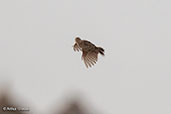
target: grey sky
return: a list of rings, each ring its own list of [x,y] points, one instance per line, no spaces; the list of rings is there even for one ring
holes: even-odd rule
[[[85,0],[23,0],[0,0],[0,83],[8,82],[12,84],[12,90],[18,95],[23,96],[32,106],[41,111],[45,109],[54,103],[58,103],[64,96],[75,91],[81,92],[94,107],[105,113],[110,114],[170,114],[171,112],[171,54],[171,13],[170,0]],[[104,48],[106,52],[106,57],[99,56],[99,62],[93,68],[87,69],[81,60],[81,53],[77,53],[72,50],[72,46],[76,36],[89,40],[95,44]]]

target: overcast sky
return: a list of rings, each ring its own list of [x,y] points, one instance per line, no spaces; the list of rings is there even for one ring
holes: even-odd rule
[[[171,114],[171,24],[171,0],[81,0],[0,0],[0,80],[1,86],[6,83],[11,84],[11,89],[18,97],[22,96],[22,99],[29,102],[29,107],[33,107],[39,111],[45,111],[49,110],[50,106],[54,104],[60,104],[63,97],[75,92],[80,92],[87,101],[98,110],[105,114]],[[105,49],[105,57],[99,56],[99,61],[93,68],[87,69],[81,59],[81,53],[74,52],[72,48],[76,36],[86,39]]]

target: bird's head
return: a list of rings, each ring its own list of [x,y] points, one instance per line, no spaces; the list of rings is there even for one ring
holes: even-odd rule
[[[76,43],[80,43],[81,41],[82,40],[78,37],[76,37],[75,40]]]

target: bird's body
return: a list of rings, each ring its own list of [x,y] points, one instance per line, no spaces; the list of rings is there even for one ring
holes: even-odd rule
[[[98,59],[98,55],[99,53],[104,56],[104,49],[100,47],[97,47],[92,43],[86,40],[82,40],[78,37],[75,38],[75,43],[73,47],[74,51],[82,51],[82,59],[84,62],[87,68],[90,67],[96,63]]]

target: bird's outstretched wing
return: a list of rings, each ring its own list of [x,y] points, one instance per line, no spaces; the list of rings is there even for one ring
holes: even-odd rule
[[[76,51],[81,51],[81,49],[76,42],[73,46],[73,50]]]
[[[96,63],[98,59],[98,53],[97,53],[94,51],[88,51],[90,52],[86,51],[83,51],[82,55],[82,59],[84,62],[87,68],[93,66],[95,63],[96,65]]]

